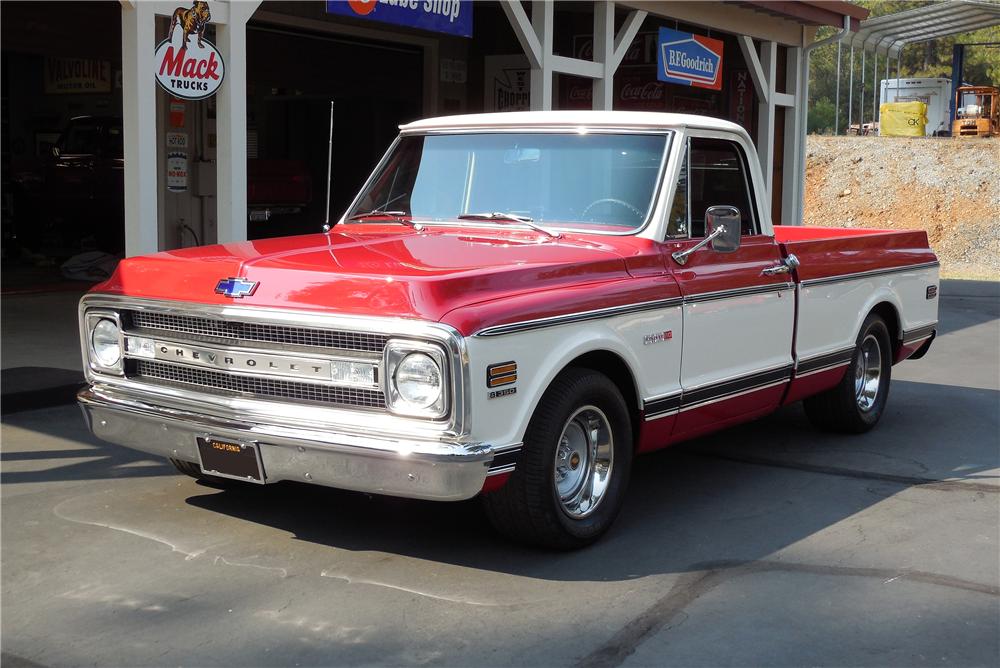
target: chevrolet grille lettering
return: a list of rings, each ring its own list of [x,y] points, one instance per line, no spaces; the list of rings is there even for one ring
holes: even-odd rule
[[[153,340],[152,344],[153,358],[158,360],[207,368],[235,371],[295,379],[328,382],[339,384],[340,376],[337,364],[344,364],[343,360],[336,361],[261,351],[233,351],[216,349],[205,346],[183,345],[174,342]],[[378,362],[374,360],[352,360],[351,364],[371,367],[372,388],[378,386],[375,381]],[[125,350],[140,350],[140,345],[128,343]]]

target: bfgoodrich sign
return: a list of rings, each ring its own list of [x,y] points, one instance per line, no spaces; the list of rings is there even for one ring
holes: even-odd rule
[[[659,33],[657,57],[658,63],[658,79],[661,81],[716,90],[721,90],[722,61],[724,45],[722,41],[703,36],[660,28]]]

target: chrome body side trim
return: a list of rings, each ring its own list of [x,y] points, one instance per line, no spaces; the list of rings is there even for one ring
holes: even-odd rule
[[[490,465],[487,476],[492,476],[511,472],[515,469],[523,447],[523,443],[518,443],[513,445],[494,449],[494,457]]]
[[[192,410],[173,409],[151,403],[113,387],[98,385],[80,391],[78,400],[91,432],[103,440],[160,456],[199,463],[197,438],[205,435],[257,444],[267,481],[293,480],[358,491],[432,500],[460,500],[473,497],[481,490],[496,449],[489,444],[452,440],[386,439],[325,430],[300,428],[243,418],[214,417]]]
[[[694,303],[773,292],[782,292],[794,289],[794,283],[782,283],[703,293],[687,296],[629,304],[583,312],[571,313],[486,327],[474,333],[473,336],[482,337],[497,336],[545,328],[578,322],[608,318],[627,314],[675,307],[690,303]]]
[[[927,325],[907,331],[904,331],[901,336],[902,342],[905,345],[909,345],[928,338],[933,335],[934,335],[938,324],[936,321]]]
[[[792,378],[792,364],[775,367],[716,381],[696,387],[687,388],[663,397],[643,400],[644,421],[650,421],[701,407],[786,383]]]
[[[842,366],[849,364],[853,358],[857,346],[851,346],[839,350],[812,356],[802,359],[798,359],[796,363],[795,376],[800,377]]]
[[[644,302],[582,312],[566,314],[488,327],[477,331],[473,336],[482,337],[497,336],[573,323],[614,317],[626,314],[682,306],[683,298],[674,298]]]
[[[933,261],[890,268],[873,270],[813,279],[808,279],[801,281],[801,285],[805,287],[860,279],[895,273],[938,267],[939,261]]]
[[[795,289],[795,284],[790,282],[777,283],[757,286],[752,286],[719,291],[695,294],[684,297],[684,304],[697,303],[722,299],[760,294],[764,294],[772,292],[782,292]]]

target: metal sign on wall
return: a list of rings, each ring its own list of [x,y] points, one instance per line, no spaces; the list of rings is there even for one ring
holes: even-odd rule
[[[327,13],[371,20],[419,29],[465,37],[472,37],[473,21],[473,0],[327,0],[326,5]]]
[[[722,82],[722,65],[724,45],[722,41],[699,35],[664,28],[660,28],[659,33],[657,56],[657,76],[660,81],[716,90],[721,90]]]
[[[107,93],[111,92],[112,81],[110,61],[97,59],[71,58],[45,58],[45,94],[68,94]]]
[[[173,12],[167,38],[157,46],[154,55],[155,78],[158,83],[165,91],[178,98],[196,100],[207,98],[215,94],[221,86],[225,75],[225,66],[220,52],[205,36],[211,17],[208,2],[196,0],[190,9],[178,8]]]

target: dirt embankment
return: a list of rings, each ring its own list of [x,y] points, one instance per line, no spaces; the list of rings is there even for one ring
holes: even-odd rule
[[[1000,139],[952,139],[809,136],[807,144],[805,225],[836,226],[888,229],[921,229],[927,232],[932,246],[940,257],[942,276],[961,278],[1000,280]]]

